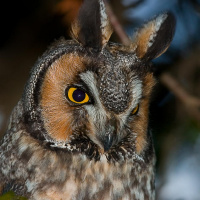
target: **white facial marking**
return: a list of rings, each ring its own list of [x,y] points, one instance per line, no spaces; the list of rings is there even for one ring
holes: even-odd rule
[[[89,72],[83,73],[80,76],[82,80],[86,83],[90,90],[93,95],[93,99],[94,98],[98,108],[97,110],[93,105],[85,105],[85,107],[89,113],[91,113],[94,117],[94,121],[101,120],[99,121],[103,121],[102,122],[106,120],[106,112],[103,107],[102,103],[101,103],[98,90],[96,86],[97,85],[93,72],[91,72],[87,71]]]
[[[120,126],[123,127],[123,126],[126,122],[126,121],[132,110],[136,107],[139,102],[140,99],[142,95],[142,83],[139,79],[135,78],[133,78],[131,85],[131,92],[132,90],[131,96],[132,102],[129,108],[126,112],[127,113],[123,113],[119,115],[120,120],[121,122]]]
[[[86,83],[92,94],[95,101],[95,105],[84,105],[84,106],[88,113],[91,121],[93,121],[92,125],[93,124],[98,126],[99,127],[92,127],[96,132],[96,128],[98,128],[102,130],[102,128],[105,128],[105,123],[107,118],[107,114],[100,100],[99,93],[96,85],[97,85],[93,72],[87,71],[87,72],[80,74],[81,79]],[[98,142],[97,140],[96,142]]]

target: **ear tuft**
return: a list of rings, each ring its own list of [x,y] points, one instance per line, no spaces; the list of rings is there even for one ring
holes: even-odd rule
[[[160,15],[155,18],[147,23],[135,33],[134,39],[132,45],[131,43],[131,48],[135,50],[136,54],[140,59],[151,60],[159,56],[165,52],[168,48],[173,38],[173,37],[175,30],[175,25],[176,23],[175,18],[172,14],[168,12]]]
[[[104,3],[103,0],[84,0],[82,7],[80,9],[79,14],[76,20],[72,25],[72,32],[73,38],[83,45],[83,46],[100,50],[103,46],[105,46],[108,41],[109,40],[112,33],[112,29],[106,12],[106,8]]]

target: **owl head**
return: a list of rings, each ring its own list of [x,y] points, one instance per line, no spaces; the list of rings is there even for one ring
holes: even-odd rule
[[[151,60],[159,56],[166,51],[172,39],[174,33],[175,21],[173,15],[166,13],[160,15],[148,22],[136,31],[132,40],[128,46],[109,42],[112,30],[103,0],[85,0],[81,8],[78,16],[76,20],[72,25],[72,40],[67,41],[62,39],[51,46],[36,63],[31,72],[30,77],[26,85],[22,100],[24,113],[22,121],[30,135],[41,142],[49,148],[53,150],[59,150],[83,153],[89,158],[99,160],[102,154],[106,155],[108,159],[118,160],[122,157],[127,159],[131,154],[138,158],[144,156],[151,148],[151,138],[148,126],[148,115],[150,95],[155,82],[153,75]]]

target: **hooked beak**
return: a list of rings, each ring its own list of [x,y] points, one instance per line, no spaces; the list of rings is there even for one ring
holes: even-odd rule
[[[101,141],[103,145],[104,149],[104,151],[108,151],[111,147],[113,143],[114,137],[113,131],[112,133],[109,133],[105,134],[103,138],[101,138]]]
[[[116,141],[117,137],[116,130],[116,121],[115,119],[111,119],[110,121],[109,119],[109,124],[107,124],[107,126],[105,127],[107,127],[103,134],[101,134],[100,139],[100,141],[104,149],[104,151],[108,151],[113,145]]]

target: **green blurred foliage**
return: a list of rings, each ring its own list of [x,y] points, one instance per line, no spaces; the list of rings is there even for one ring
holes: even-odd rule
[[[10,191],[4,194],[5,195],[0,196],[0,200],[29,200],[27,198],[19,196],[16,196],[14,192]]]

